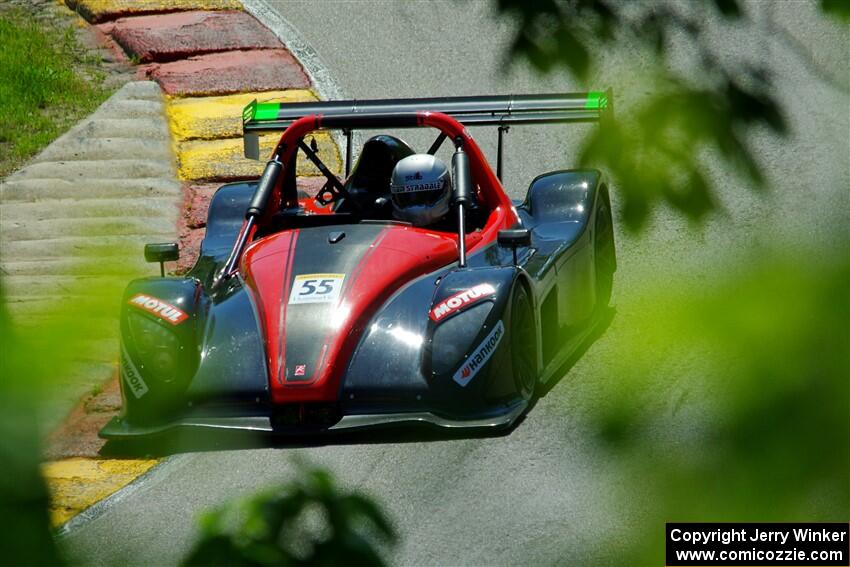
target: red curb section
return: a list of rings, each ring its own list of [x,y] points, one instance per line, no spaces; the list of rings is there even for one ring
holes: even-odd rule
[[[222,184],[221,182],[206,184],[195,184],[184,186],[184,196],[186,223],[188,229],[195,229],[202,228],[206,226],[207,215],[210,202],[214,194]]]
[[[310,82],[305,72],[295,58],[285,49],[252,51],[233,51],[200,56],[170,63],[152,64],[148,71],[148,75],[160,84],[165,93],[172,96],[187,96],[220,95],[244,92],[279,90],[297,88],[310,88]]]
[[[206,226],[207,214],[210,202],[216,191],[222,186],[222,182],[184,185],[184,203],[187,228],[192,229],[202,228]],[[296,182],[297,189],[311,196],[315,196],[326,182],[325,177],[297,177]]]
[[[130,56],[136,56],[140,62],[163,62],[217,52],[245,49],[274,49],[283,47],[275,35],[247,13],[239,11],[194,11],[188,12],[118,19],[114,22],[98,26],[113,37]]]

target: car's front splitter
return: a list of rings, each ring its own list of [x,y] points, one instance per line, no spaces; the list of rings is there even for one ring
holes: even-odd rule
[[[433,427],[443,430],[469,431],[473,432],[500,431],[511,427],[528,407],[528,402],[518,401],[501,410],[488,415],[465,419],[448,418],[431,412],[410,412],[345,415],[333,425],[326,427],[288,425],[275,427],[272,416],[230,416],[188,417],[154,425],[141,425],[129,424],[124,418],[114,417],[100,432],[101,437],[109,440],[132,439],[156,435],[180,429],[199,430],[232,430],[274,435],[283,435],[298,436],[324,434],[398,426],[418,426]]]

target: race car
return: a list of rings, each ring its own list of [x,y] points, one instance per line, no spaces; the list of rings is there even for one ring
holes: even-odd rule
[[[545,172],[532,180],[524,200],[513,202],[502,187],[503,137],[510,126],[613,120],[611,91],[587,93],[322,102],[286,104],[252,102],[242,114],[246,157],[259,158],[259,133],[283,131],[260,179],[223,185],[211,200],[205,234],[195,266],[182,277],[166,277],[161,263],[178,259],[176,243],[146,245],[146,259],[160,263],[161,276],[133,280],[125,289],[121,314],[120,379],[123,411],[100,431],[103,438],[126,439],[181,428],[241,429],[279,434],[321,433],[402,423],[489,431],[510,428],[529,409],[546,383],[560,377],[559,369],[576,350],[610,302],[616,262],[610,200],[605,177],[593,168]],[[369,138],[352,166],[352,131],[393,131],[429,127],[437,137],[424,154],[434,156],[447,140],[451,145],[451,213],[439,227],[418,226],[393,216],[391,179],[402,161],[417,153],[397,136],[383,133]],[[337,130],[346,141],[345,176],[340,179],[325,166],[310,135],[319,130]],[[305,156],[324,176],[326,184],[313,198],[297,190],[297,156]],[[496,126],[499,156],[494,173],[467,127]],[[421,179],[418,170],[406,178]]]

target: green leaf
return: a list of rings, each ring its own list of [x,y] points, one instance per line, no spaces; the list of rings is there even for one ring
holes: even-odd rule
[[[827,14],[843,21],[850,21],[850,3],[846,0],[821,0],[820,5],[822,11]]]

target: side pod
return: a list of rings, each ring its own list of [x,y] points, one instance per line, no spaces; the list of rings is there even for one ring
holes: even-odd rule
[[[430,412],[460,420],[490,415],[504,409],[504,403],[517,398],[511,367],[506,312],[518,271],[514,266],[440,270],[414,281],[391,297],[371,320],[349,364],[341,393],[345,414],[366,414],[414,411]]]
[[[525,201],[521,206],[530,214],[534,225],[553,222],[574,222],[585,223],[591,214],[597,191],[602,179],[599,170],[587,169],[583,170],[561,170],[550,172],[537,176],[530,184]]]
[[[240,182],[223,185],[217,190],[210,203],[208,212],[204,239],[201,243],[199,256],[195,265],[186,276],[198,278],[208,289],[212,281],[213,276],[226,261],[244,221],[245,213],[256,187],[257,182]]]

